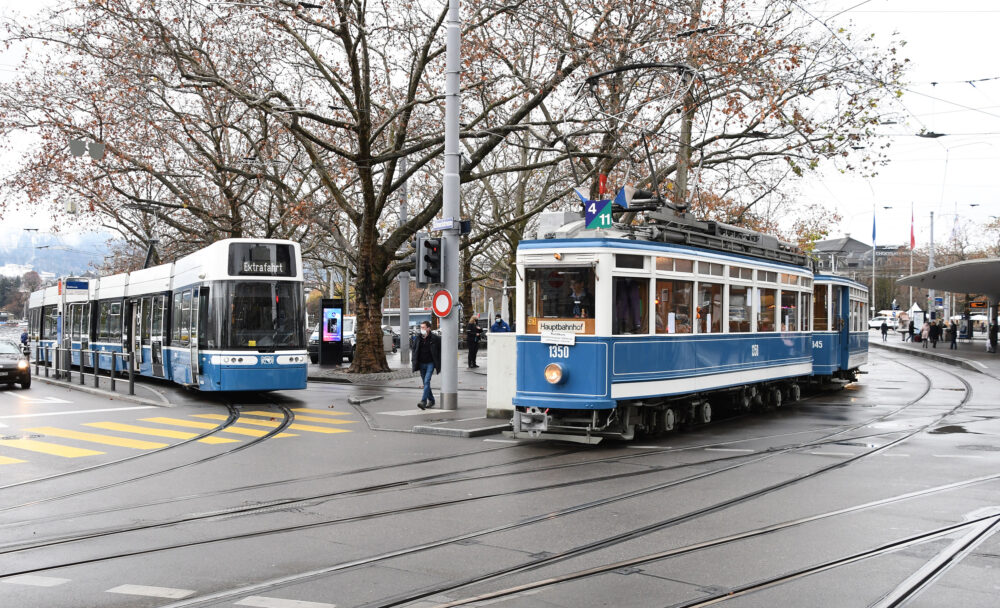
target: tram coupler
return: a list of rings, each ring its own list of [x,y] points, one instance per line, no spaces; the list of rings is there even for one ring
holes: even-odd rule
[[[512,421],[512,429],[515,437],[520,433],[525,434],[529,437],[536,438],[542,433],[547,431],[552,417],[537,407],[532,406],[523,412],[516,410],[514,411]]]

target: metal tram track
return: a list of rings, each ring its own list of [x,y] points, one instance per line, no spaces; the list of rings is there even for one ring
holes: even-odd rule
[[[195,460],[114,482],[61,494],[38,499],[24,503],[0,507],[0,513],[27,507],[58,501],[128,484],[158,476],[167,473],[203,464],[257,445],[271,438],[285,430],[294,420],[294,413],[284,405],[277,405],[284,417],[278,425],[264,434],[249,441],[220,452]],[[227,403],[230,414],[224,423],[199,435],[154,451],[158,453],[169,448],[181,446],[225,430],[239,419],[239,411],[235,405]],[[153,452],[138,455],[107,464],[116,464],[152,454]]]
[[[489,499],[524,495],[556,489],[563,489],[614,480],[637,477],[686,468],[744,459],[759,456],[758,461],[769,455],[839,443],[844,439],[827,439],[781,447],[774,447],[747,454],[731,455],[693,462],[651,467],[641,470],[576,480],[556,484],[548,483],[543,485],[422,504],[305,524],[275,528],[262,532],[254,532],[200,541],[194,544],[205,544],[298,531],[353,522],[374,520],[378,518],[458,505]],[[385,484],[309,497],[283,500],[231,508],[180,518],[131,526],[93,530],[88,532],[33,540],[29,543],[15,542],[0,546],[0,555],[29,551],[120,534],[157,529],[182,524],[277,510],[298,504],[361,495],[384,489],[394,490],[404,487],[424,487],[446,483],[485,479],[505,475],[501,473],[488,476],[432,481],[420,484]],[[887,431],[856,437],[850,439],[877,437],[896,434],[900,431]],[[670,482],[674,485],[703,478],[705,474]],[[178,548],[182,546],[169,546],[158,549],[138,551],[142,553]]]
[[[973,393],[971,384],[959,375],[947,370],[938,369],[960,380],[965,388],[965,395],[959,403],[930,422],[905,433],[902,437],[880,446],[833,464],[709,506],[609,537],[588,543],[558,553],[459,581],[433,586],[408,595],[401,595],[381,601],[367,604],[363,608],[384,608],[399,606],[457,589],[564,561],[609,547],[698,518],[791,486],[833,470],[839,469],[889,449],[934,426],[958,411],[970,401]],[[903,366],[915,371],[929,380],[929,376],[909,365],[899,362]],[[930,391],[930,383],[926,391],[918,398],[905,407],[915,403]],[[682,606],[701,606],[702,599]],[[728,599],[731,591],[719,595],[723,599]],[[964,523],[956,526],[948,526],[948,530],[968,525]],[[173,606],[186,606],[190,604],[176,604]],[[600,574],[604,570],[587,575]],[[669,555],[656,559],[665,559]]]
[[[928,387],[919,397],[889,412],[828,435],[824,440],[794,445],[778,450],[767,450],[761,453],[733,455],[711,460],[677,465],[671,468],[702,465],[711,462],[741,460],[755,455],[759,457],[747,462],[733,464],[714,470],[565,508],[560,510],[489,528],[330,567],[321,570],[297,574],[278,581],[271,581],[222,593],[224,597],[283,586],[336,572],[438,547],[485,535],[514,529],[574,513],[673,487],[739,468],[788,452],[823,443],[838,443],[833,438],[893,415],[918,402],[930,391],[929,377],[915,369],[928,380]],[[208,544],[296,531],[342,523],[364,521],[387,515],[419,511],[501,496],[520,494],[591,482],[586,479],[555,486],[549,484],[539,488],[531,488],[496,494],[414,506],[383,512],[236,535],[140,550],[20,571],[4,573],[0,578],[153,553]],[[839,468],[847,463],[837,463],[811,474],[783,483],[788,485],[834,468]],[[220,598],[216,594],[209,598],[194,598],[193,603],[183,602],[174,605],[179,606],[197,605]],[[269,505],[255,505],[245,510],[258,512]],[[723,505],[717,505],[704,513],[720,509],[735,501],[728,501]],[[891,431],[872,435],[879,436],[897,434],[902,431]],[[875,453],[912,435],[916,432],[870,453]],[[774,490],[769,488],[752,494],[756,496]],[[633,457],[648,456],[650,452],[643,452]],[[607,477],[616,479],[624,477],[620,474]],[[750,497],[738,497],[740,502]],[[670,452],[678,450],[671,448],[663,451]],[[30,550],[29,546],[19,550]]]

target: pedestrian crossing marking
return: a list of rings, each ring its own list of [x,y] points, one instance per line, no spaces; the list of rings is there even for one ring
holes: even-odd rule
[[[130,433],[179,439],[190,439],[196,437],[198,434],[167,429],[160,429],[135,425],[126,424],[111,422],[96,422],[94,423],[85,423],[87,426]],[[240,440],[218,437],[205,437],[197,440],[200,442],[212,444],[216,444],[237,442]]]
[[[155,417],[151,418],[145,418],[141,421],[192,428],[209,429],[218,427],[218,425],[211,423],[194,421],[164,417]],[[261,437],[268,432],[257,429],[230,426],[220,431],[236,434],[257,437]],[[294,437],[299,436],[295,433],[283,433],[276,434],[275,437]]]
[[[328,434],[351,432],[346,429],[323,427],[293,423],[287,427],[294,430],[307,431]],[[274,428],[279,426],[280,422],[275,422],[259,420],[241,419],[241,423]],[[214,414],[198,414],[193,416],[195,417],[210,419],[226,419],[226,416]]]
[[[9,447],[63,457],[72,458],[105,454],[103,452],[80,448],[66,446],[40,441],[28,439],[17,439],[15,440],[6,440],[1,444],[5,447]]]
[[[37,428],[27,429],[27,431],[50,436],[123,447],[148,450],[166,447],[169,444],[113,436],[94,433],[89,433],[52,427],[39,427]]]
[[[310,416],[306,416],[296,415],[295,421],[321,422],[329,424],[345,424],[356,423],[359,421],[349,420],[342,420],[331,418],[325,418]],[[274,417],[274,413],[263,411],[242,411],[241,414]]]
[[[293,412],[304,412],[308,414],[321,414],[325,416],[337,417],[348,416],[352,416],[353,414],[345,412],[340,412],[333,410],[326,409],[300,408],[291,408]]]
[[[26,461],[15,458],[9,457],[0,456],[0,465],[10,464],[14,464],[26,462]]]

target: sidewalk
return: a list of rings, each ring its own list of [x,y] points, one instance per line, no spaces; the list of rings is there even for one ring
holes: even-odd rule
[[[439,403],[438,407],[422,410],[417,407],[423,385],[419,375],[400,363],[400,353],[386,354],[391,372],[372,374],[351,374],[346,372],[350,364],[337,367],[309,366],[308,376],[309,382],[329,382],[352,385],[352,391],[348,401],[365,419],[371,429],[381,431],[407,432],[458,437],[475,437],[499,433],[510,428],[509,421],[486,418],[486,384],[487,380],[486,351],[481,351],[477,360],[478,368],[470,369],[467,365],[467,351],[459,351],[457,365],[458,408],[450,411],[440,410],[441,375],[435,374],[431,386]]]
[[[986,352],[987,341],[983,337],[977,336],[970,342],[959,340],[957,344],[958,350],[950,350],[950,343],[938,340],[937,349],[928,343],[925,349],[923,343],[902,342],[899,334],[889,333],[886,343],[882,341],[879,331],[871,331],[869,338],[869,346],[927,358],[948,364],[961,367],[1000,379],[1000,355]]]

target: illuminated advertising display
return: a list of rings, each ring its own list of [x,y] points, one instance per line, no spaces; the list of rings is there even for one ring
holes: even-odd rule
[[[338,307],[329,308],[323,307],[322,332],[322,342],[341,342],[342,338],[342,309]]]

